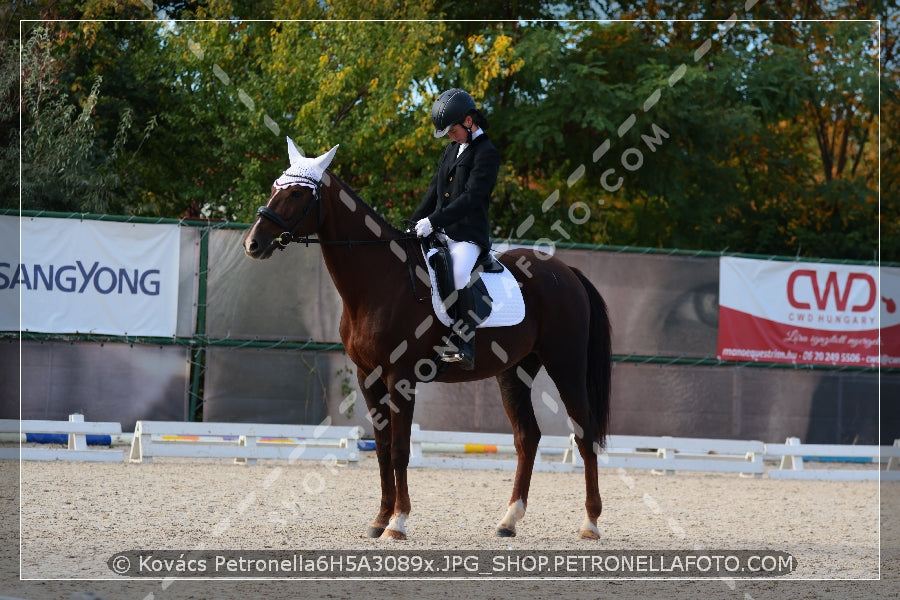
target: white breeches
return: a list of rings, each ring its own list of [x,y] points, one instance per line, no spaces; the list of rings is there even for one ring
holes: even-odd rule
[[[480,247],[474,243],[463,241],[456,241],[444,235],[450,252],[454,279],[454,286],[456,290],[464,288],[469,282],[472,270],[481,252]]]

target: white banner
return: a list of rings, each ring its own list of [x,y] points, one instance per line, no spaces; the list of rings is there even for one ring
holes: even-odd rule
[[[175,335],[178,305],[180,233],[178,225],[133,224],[84,220],[1,216],[0,221],[0,330],[57,333],[90,333],[120,335],[169,337]],[[18,243],[21,222],[21,256]]]

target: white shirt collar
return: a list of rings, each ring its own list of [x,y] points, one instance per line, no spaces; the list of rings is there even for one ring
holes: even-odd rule
[[[472,132],[472,141],[473,141],[482,134],[484,133],[482,129],[478,128]],[[471,142],[463,143],[459,146],[457,153],[458,158],[461,154],[468,146]]]

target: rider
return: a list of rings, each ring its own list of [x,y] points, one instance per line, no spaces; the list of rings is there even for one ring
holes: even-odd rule
[[[436,139],[446,135],[452,140],[445,149],[440,159],[435,173],[420,205],[413,215],[416,235],[425,237],[436,231],[447,243],[450,253],[457,299],[448,312],[453,320],[451,346],[441,358],[449,362],[461,362],[461,368],[468,370],[474,369],[474,338],[476,322],[473,291],[469,285],[471,273],[480,254],[490,248],[488,210],[490,197],[496,182],[500,164],[500,154],[484,132],[488,127],[488,121],[477,108],[471,94],[454,87],[441,93],[432,107],[432,120]]]

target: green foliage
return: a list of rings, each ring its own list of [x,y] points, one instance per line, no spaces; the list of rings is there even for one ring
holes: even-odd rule
[[[333,168],[391,221],[398,224],[416,208],[445,142],[431,137],[430,106],[438,91],[455,85],[470,90],[491,124],[489,131],[504,159],[491,211],[495,235],[567,241],[865,259],[900,260],[900,163],[897,159],[898,105],[896,57],[898,20],[881,2],[868,9],[796,5],[810,21],[771,21],[795,7],[792,2],[758,3],[749,10],[755,20],[725,24],[734,7],[694,0],[622,2],[620,15],[642,19],[634,22],[556,21],[547,19],[606,17],[606,13],[539,2],[413,3],[298,0],[211,0],[160,4],[168,15],[206,19],[165,22],[88,21],[57,24],[44,47],[45,75],[23,81],[26,181],[37,204],[62,210],[75,206],[161,216],[200,216],[249,221],[287,161],[284,137],[288,134],[310,155],[341,144]],[[56,3],[60,14],[102,18],[147,17],[143,1],[93,0],[80,4]],[[12,128],[1,161],[6,173],[16,161]],[[813,19],[882,17],[880,31],[872,22]],[[12,96],[10,71],[4,71],[0,93]],[[150,123],[141,136],[129,123]],[[881,111],[881,165],[878,160],[879,107]],[[710,47],[700,59],[696,53],[705,41]],[[446,20],[429,20],[440,10]]]
[[[0,39],[0,175],[0,201],[3,207],[18,207],[19,187],[18,167],[19,163],[19,139],[18,112],[19,98],[18,94],[19,76],[17,70],[19,47],[17,41]]]
[[[35,28],[22,50],[22,117],[23,123],[21,163],[21,208],[90,212],[120,212],[128,209],[120,200],[130,162],[123,150],[132,125],[133,113],[127,108],[122,111],[110,145],[105,148],[101,146],[93,116],[100,95],[101,77],[96,77],[81,107],[75,105],[61,92],[57,84],[62,66],[51,54],[51,40],[47,29]],[[8,198],[6,206],[17,206],[17,199]],[[154,125],[151,121],[143,133],[148,134]]]
[[[190,162],[202,179],[185,174],[194,184],[191,195],[218,216],[250,221],[258,205],[265,202],[271,181],[287,166],[285,136],[290,135],[307,154],[317,154],[339,143],[339,173],[392,219],[408,216],[417,204],[426,167],[424,143],[429,143],[416,97],[424,93],[415,78],[427,72],[434,41],[440,35],[441,23],[416,22],[404,23],[342,23],[295,21],[276,23],[245,23],[197,22],[181,23],[165,35],[166,61],[180,73],[172,94],[183,101],[181,110],[166,111],[173,130],[201,136],[196,145],[208,151],[202,163]],[[279,16],[296,20],[317,14],[307,3],[288,3],[279,7]],[[221,196],[212,200],[201,188],[216,189]]]

